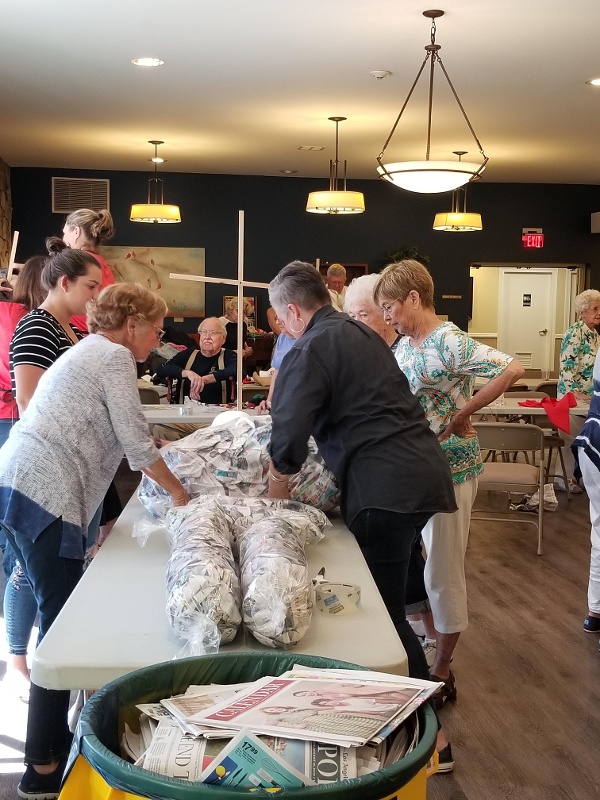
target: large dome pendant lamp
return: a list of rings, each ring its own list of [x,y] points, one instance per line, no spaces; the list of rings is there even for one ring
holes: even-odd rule
[[[422,15],[432,20],[431,31],[431,42],[425,48],[427,54],[415,79],[380,154],[377,158],[378,166],[377,170],[381,178],[403,189],[418,193],[435,193],[452,191],[479,177],[487,164],[488,160],[439,55],[440,45],[435,43],[436,20],[445,13],[441,10],[427,10]],[[434,79],[436,63],[440,67],[456,101],[472,136],[483,159],[483,163],[470,162],[436,161],[430,159]],[[429,63],[429,84],[425,161],[403,161],[383,164],[383,157],[428,61]]]

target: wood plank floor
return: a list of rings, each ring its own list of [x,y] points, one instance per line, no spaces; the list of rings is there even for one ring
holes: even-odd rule
[[[586,592],[589,563],[589,521],[587,497],[581,494],[568,502],[564,494],[559,494],[559,511],[546,514],[545,555],[537,557],[535,528],[529,524],[473,522],[467,560],[470,626],[459,641],[453,665],[458,687],[458,701],[441,712],[442,723],[452,743],[456,764],[454,774],[434,777],[428,781],[428,800],[595,800],[600,797],[600,772],[597,767],[600,744],[600,655],[597,637],[583,633],[581,626],[586,610]],[[0,773],[0,800],[14,797],[18,775]],[[136,482],[125,468],[118,475],[119,492],[125,502]]]
[[[443,709],[440,717],[453,748],[456,765],[454,774],[431,778],[428,787],[428,800],[589,800],[600,798],[599,748],[600,744],[600,655],[597,637],[583,632],[589,562],[589,517],[587,495],[574,496],[570,502],[560,493],[558,511],[545,514],[544,556],[536,556],[535,529],[532,525],[476,521],[472,525],[467,561],[470,625],[459,641],[453,665],[458,688],[458,702]]]

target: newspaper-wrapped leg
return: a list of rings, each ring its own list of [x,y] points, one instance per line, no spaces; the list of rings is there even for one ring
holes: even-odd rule
[[[250,417],[243,415],[218,426],[200,429],[163,449],[162,454],[167,464],[182,482],[191,498],[214,495],[240,497],[262,497],[268,492],[269,446],[271,431],[271,417]],[[327,511],[339,506],[339,492],[332,475],[325,466],[317,450],[315,442],[311,439],[309,443],[309,454],[300,471],[291,478],[289,485],[292,499]],[[141,504],[154,516],[164,518],[170,506],[170,496],[147,476],[143,476],[138,493]]]
[[[177,634],[194,643],[193,648],[197,654],[214,650],[214,624],[218,631],[219,645],[232,641],[241,622],[239,607],[239,584],[231,545],[230,524],[214,498],[207,501],[192,501],[187,506],[170,509],[166,519],[166,525],[170,540],[171,552],[167,568],[167,614],[171,624]]]
[[[327,517],[322,511],[292,500],[288,500],[265,498],[247,498],[219,497],[218,502],[232,526],[234,555],[239,556],[237,544],[241,533],[256,522],[267,517],[275,516],[290,522],[303,546],[310,543],[318,543],[324,536],[324,528],[332,526]]]
[[[303,523],[292,523],[275,515],[260,520],[239,533],[238,541],[240,560],[240,575],[243,595],[242,606],[244,622],[256,639],[263,644],[276,648],[287,648],[297,643],[307,631],[311,621],[313,604],[313,591],[303,546],[305,536],[297,530]],[[297,512],[287,511],[285,517],[291,517]]]

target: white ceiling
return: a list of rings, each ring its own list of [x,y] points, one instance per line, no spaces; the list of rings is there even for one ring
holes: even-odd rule
[[[427,0],[132,0],[0,0],[0,156],[11,166],[122,170],[149,170],[150,139],[164,139],[162,171],[279,176],[282,169],[296,169],[298,176],[326,177],[334,148],[334,125],[326,118],[337,115],[349,117],[340,127],[340,156],[347,159],[349,178],[376,178],[376,159],[423,60],[431,24],[421,13],[432,6]],[[445,15],[436,24],[440,54],[489,160],[483,182],[600,183],[598,136],[600,124],[600,90],[584,83],[600,74],[600,1],[594,0],[442,0]],[[452,159],[451,151],[463,149],[475,158],[476,146],[441,76],[437,73],[431,158]],[[425,154],[426,77],[422,77],[388,150],[388,160],[422,159]],[[150,55],[162,58],[165,66],[152,69],[131,66],[131,58]],[[381,68],[393,72],[389,78],[377,81],[368,73]],[[299,152],[301,145],[326,145],[324,152]]]

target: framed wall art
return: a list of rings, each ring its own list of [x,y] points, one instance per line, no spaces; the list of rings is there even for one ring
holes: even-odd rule
[[[109,264],[117,281],[128,281],[140,283],[158,294],[168,303],[170,317],[203,317],[205,313],[205,284],[201,282],[190,282],[170,279],[170,273],[205,275],[205,248],[150,247],[102,246],[98,252]]]

